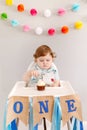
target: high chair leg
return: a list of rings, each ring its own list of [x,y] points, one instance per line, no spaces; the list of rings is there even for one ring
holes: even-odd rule
[[[46,125],[46,118],[44,116],[43,119],[44,130],[47,130]]]
[[[67,129],[70,130],[70,122],[68,120],[67,125]]]

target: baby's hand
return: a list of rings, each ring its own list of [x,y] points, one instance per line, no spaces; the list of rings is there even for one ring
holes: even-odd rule
[[[34,76],[34,77],[38,77],[39,75],[38,71],[34,70],[29,70],[31,71],[28,71],[24,74],[23,79],[25,82],[28,82],[30,78]]]
[[[58,87],[56,86],[60,87],[60,81],[59,80],[55,80],[52,84],[53,87]]]
[[[35,70],[32,70],[28,72],[28,75],[31,77],[38,77],[39,76],[39,72]]]

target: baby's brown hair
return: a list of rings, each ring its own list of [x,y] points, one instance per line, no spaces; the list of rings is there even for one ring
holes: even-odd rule
[[[33,55],[36,60],[38,57],[45,56],[49,53],[52,57],[53,58],[57,57],[56,56],[55,54],[49,46],[45,45],[40,45],[42,46],[39,46],[36,50],[35,54]]]

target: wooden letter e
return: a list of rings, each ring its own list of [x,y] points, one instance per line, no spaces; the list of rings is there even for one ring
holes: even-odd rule
[[[68,108],[68,112],[71,112],[76,111],[77,107],[75,107],[74,102],[75,104],[75,100],[71,99],[72,100],[66,100],[66,101]]]

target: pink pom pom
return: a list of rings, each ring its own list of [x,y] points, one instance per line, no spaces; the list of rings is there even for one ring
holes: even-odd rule
[[[31,29],[30,28],[28,25],[24,25],[23,27],[23,31],[26,32],[27,32]]]
[[[37,15],[37,10],[35,9],[31,9],[30,12],[31,15],[33,16]]]
[[[53,78],[51,78],[51,81],[54,82],[56,80]]]
[[[62,16],[63,15],[66,13],[66,10],[62,8],[58,9],[58,15]]]
[[[54,28],[50,28],[48,31],[48,34],[51,36],[55,34],[55,29]]]

